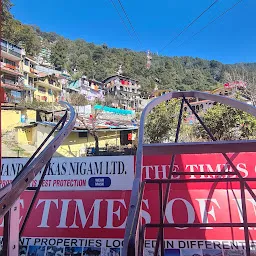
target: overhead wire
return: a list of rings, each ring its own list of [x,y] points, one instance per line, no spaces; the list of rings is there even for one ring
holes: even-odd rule
[[[141,42],[138,36],[138,35],[135,30],[132,24],[126,11],[121,1],[122,0],[118,0],[119,3],[126,17],[126,18],[128,21],[134,34],[136,37],[136,38],[140,45],[141,45]]]
[[[209,22],[202,28],[197,32],[194,34],[188,39],[183,42],[179,45],[178,44],[177,48],[181,46],[192,39],[199,34],[210,25],[223,16],[230,11],[235,7],[241,2],[244,0],[240,0],[238,1],[229,8],[227,9],[218,16]]]
[[[198,20],[209,10],[220,0],[216,0],[209,6],[198,16],[190,23],[177,35],[173,38],[172,37],[171,41],[162,48],[160,49],[159,53],[163,51],[165,49],[171,44],[185,32]]]
[[[133,39],[133,35],[132,34],[128,28],[124,20],[117,7],[114,1],[115,0],[109,0],[113,3],[112,4],[114,7],[120,18],[122,22],[130,37]]]

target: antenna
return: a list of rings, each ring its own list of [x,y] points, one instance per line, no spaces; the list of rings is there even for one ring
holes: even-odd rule
[[[149,49],[147,52],[147,61],[146,68],[149,69],[150,69],[151,65],[152,56],[151,55]]]

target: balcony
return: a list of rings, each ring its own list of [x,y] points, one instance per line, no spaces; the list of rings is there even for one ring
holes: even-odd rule
[[[35,81],[35,85],[44,86],[44,87],[57,91],[55,90],[60,91],[62,90],[62,85],[57,83],[51,82],[46,81],[48,80],[43,80],[37,79],[39,80]]]
[[[17,46],[7,42],[8,41],[2,40],[1,41],[1,53],[2,57],[5,57],[15,61],[20,60],[22,57],[22,50],[21,48]]]
[[[3,77],[1,84],[2,87],[8,89],[18,91],[22,91],[24,89],[24,85],[22,83],[16,82],[16,81],[4,78]]]
[[[19,74],[19,76],[23,75],[21,74],[19,69],[18,66],[11,65],[3,62],[1,62],[0,68],[1,66],[1,71],[7,73],[18,76]]]

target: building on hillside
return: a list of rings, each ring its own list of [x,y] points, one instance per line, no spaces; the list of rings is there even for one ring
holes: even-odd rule
[[[89,101],[95,101],[96,99],[103,100],[104,98],[104,84],[101,82],[97,81],[93,79],[88,79],[85,75],[78,80],[70,82],[66,88],[66,90],[69,94],[74,93],[78,93],[85,96],[85,98]]]
[[[138,83],[138,81],[121,75],[115,75],[107,78],[102,82],[105,84],[105,95],[112,95],[118,103],[118,107],[119,106],[125,109],[132,109],[136,110],[140,108],[142,99],[141,100],[140,93],[140,86]]]
[[[24,79],[23,81],[24,85],[24,93],[23,91],[25,101],[29,101],[32,102],[34,98],[34,91],[36,90],[35,85],[35,80],[39,74],[39,71],[35,68],[37,63],[35,63],[37,62],[30,57],[28,57],[24,56],[22,63],[22,68]]]
[[[62,86],[58,79],[54,74],[52,75],[48,75],[40,73],[38,77],[36,78],[35,79],[35,89],[36,89],[34,93],[35,99],[42,102],[55,102],[59,100],[61,96],[62,90]]]
[[[25,50],[4,40],[1,40],[1,85],[4,90],[4,102],[13,103],[19,103],[22,99],[22,91],[24,90],[24,86],[22,80],[23,76],[20,63],[22,59],[25,54]]]
[[[167,93],[172,92],[169,90],[157,90],[159,89],[155,90],[151,93],[150,98],[154,98],[159,97]]]
[[[52,67],[52,65],[50,61],[51,51],[50,49],[44,46],[43,40],[41,37],[41,43],[42,47],[39,53],[36,58],[37,64],[38,62],[41,66],[42,65],[49,67]]]

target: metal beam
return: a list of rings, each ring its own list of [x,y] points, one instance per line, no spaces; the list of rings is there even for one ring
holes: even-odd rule
[[[12,206],[18,197],[20,197],[21,193],[26,189],[36,176],[48,162],[52,157],[55,152],[72,130],[75,124],[76,118],[76,114],[73,107],[69,103],[65,103],[61,102],[66,105],[69,110],[70,114],[69,120],[51,141],[42,151],[38,156],[31,161],[29,165],[22,169],[22,170],[9,185],[11,187],[10,191],[3,196],[0,200],[0,217],[4,216]],[[1,188],[0,192],[1,194],[1,190],[6,188]]]
[[[181,103],[178,120],[176,131],[175,139],[175,143],[178,143],[179,136],[182,119],[184,103],[184,97],[181,102]],[[163,229],[159,229],[155,248],[154,252],[154,256],[157,256],[158,254],[159,246],[161,240],[161,254],[163,248],[162,248],[164,240],[164,233]],[[164,195],[163,201],[160,207],[162,208],[160,210],[162,214],[163,213],[165,212],[169,195],[170,187],[171,187],[171,183],[168,183],[166,187],[166,189]],[[169,172],[168,177],[168,179],[171,179],[173,172],[174,165],[176,154],[173,154],[171,160]],[[164,222],[164,215],[162,221]]]
[[[19,233],[19,237],[21,237],[23,234],[24,230],[26,226],[26,224],[30,216],[34,205],[41,188],[43,182],[47,172],[51,160],[49,160],[49,161],[45,166],[44,170],[40,178],[38,186],[37,186],[33,197],[28,210],[26,214],[22,225]]]
[[[14,256],[19,255],[19,228],[20,208],[20,202],[19,198],[18,198],[11,209],[7,212],[4,218],[4,225],[3,246],[3,255],[8,256]]]
[[[249,113],[256,117],[256,108],[243,102],[238,101],[234,99],[223,96],[209,94],[207,93],[191,91],[187,91],[185,92],[173,92],[166,94],[151,101],[144,109],[141,115],[138,142],[138,147],[136,157],[136,169],[131,196],[127,221],[126,225],[122,255],[127,256],[132,249],[134,253],[136,245],[136,225],[139,226],[139,224],[135,212],[140,202],[139,200],[141,191],[142,176],[143,156],[148,155],[160,155],[191,154],[199,153],[197,154],[210,153],[222,153],[227,161],[231,165],[234,170],[235,174],[239,177],[239,181],[243,180],[242,176],[237,172],[236,168],[225,153],[240,152],[255,152],[256,141],[246,141],[218,142],[192,143],[162,144],[144,145],[144,127],[146,118],[149,112],[155,107],[162,102],[164,102],[174,98],[183,98],[188,97],[199,98],[221,103]],[[247,184],[245,183],[246,188],[252,196],[254,198],[256,198],[253,192]]]
[[[163,224],[162,227],[167,228],[173,228],[177,227],[182,228],[188,227],[186,228],[191,228],[210,227],[220,227],[218,228],[225,227],[244,227],[244,224],[242,223],[165,223],[167,224]],[[154,223],[149,223],[151,224],[145,224],[145,227],[150,228],[158,228],[162,225]],[[248,225],[248,227],[256,227],[256,223],[247,223]]]

